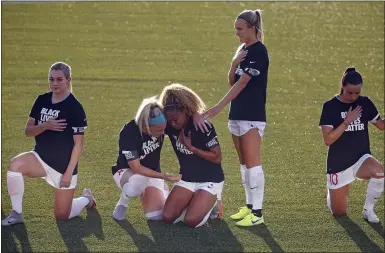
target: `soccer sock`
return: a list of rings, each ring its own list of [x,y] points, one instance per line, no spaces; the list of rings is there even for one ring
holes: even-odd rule
[[[131,202],[132,198],[127,197],[125,193],[122,192],[120,196],[120,198],[116,206],[121,205],[126,206],[124,207],[128,207],[129,203]]]
[[[264,195],[264,182],[265,184],[264,174],[262,168],[262,166],[258,166],[248,169],[248,182],[251,194],[252,204],[253,206],[251,211],[259,217],[263,216],[262,215],[262,210],[261,212]]]
[[[85,207],[89,204],[90,200],[89,198],[85,197],[78,197],[80,198],[73,199],[72,204],[71,213],[70,211],[69,219],[73,218],[74,217],[79,215],[83,209]]]
[[[163,209],[160,210],[147,213],[145,213],[145,216],[147,220],[162,220],[162,217]]]
[[[17,213],[21,213],[22,211],[22,203],[24,191],[24,181],[23,176],[20,172],[7,171],[7,186],[11,201],[13,210],[17,212]]]
[[[381,194],[384,190],[384,178],[379,179],[375,178],[371,178],[369,181],[367,188],[366,197],[366,199],[364,209],[369,210],[373,210],[376,202],[379,198]]]
[[[246,199],[246,206],[250,209],[252,209],[252,204],[251,197],[252,199],[250,189],[248,185],[248,171],[245,165],[240,165],[241,176],[242,178],[242,183],[245,191]]]

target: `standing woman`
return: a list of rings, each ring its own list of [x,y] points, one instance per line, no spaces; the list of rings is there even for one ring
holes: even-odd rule
[[[7,172],[7,186],[13,209],[10,215],[2,221],[2,226],[7,226],[25,222],[22,213],[22,202],[24,191],[24,183],[23,176],[34,178],[44,178],[46,182],[55,188],[54,203],[54,213],[56,218],[65,220],[78,216],[84,207],[90,208],[95,207],[95,200],[90,189],[85,189],[82,193],[82,197],[73,199],[74,194],[77,183],[78,163],[83,148],[84,132],[87,127],[86,114],[81,104],[72,93],[71,72],[70,66],[62,62],[57,62],[51,66],[48,76],[50,92],[38,96],[31,110],[25,129],[25,136],[30,137],[35,137],[35,145],[34,150],[20,154],[12,159]]]
[[[335,96],[331,99],[324,103],[319,125],[322,130],[323,140],[328,147],[327,164],[327,184],[328,188],[327,205],[334,215],[342,215],[346,212],[348,205],[349,184],[353,182],[355,178],[360,179],[369,180],[367,188],[365,205],[363,211],[363,218],[373,223],[378,223],[379,219],[374,212],[374,207],[375,203],[380,197],[384,189],[384,173],[383,166],[371,155],[368,130],[368,123],[371,123],[380,130],[384,130],[384,119],[381,118],[374,104],[368,97],[360,95],[363,82],[361,75],[353,68],[348,68],[343,75],[341,91],[339,95]]]
[[[193,115],[197,113],[203,112],[205,105],[198,95],[193,91],[187,87],[179,84],[172,84],[165,87],[162,92],[159,99],[164,108],[168,123],[166,129],[166,133],[169,137],[175,152],[178,158],[180,167],[181,180],[175,183],[173,188],[166,201],[163,214],[163,221],[166,223],[174,223],[182,219],[188,226],[193,228],[201,226],[206,223],[215,206],[218,204],[218,215],[221,216],[220,204],[222,191],[224,182],[224,174],[221,165],[221,151],[215,129],[213,126],[208,133],[200,132],[194,125]]]
[[[169,191],[164,181],[177,182],[181,176],[172,176],[165,173],[161,173],[160,166],[160,154],[164,139],[164,132],[167,122],[160,105],[155,97],[143,99],[134,119],[126,123],[120,131],[119,140],[119,153],[117,158],[116,165],[112,166],[112,174],[117,186],[121,191],[120,198],[114,209],[113,216],[115,220],[125,220],[127,207],[133,198],[141,197],[144,212],[147,220],[160,220],[162,217],[163,208]]]
[[[235,23],[235,32],[241,44],[234,55],[228,75],[228,80],[230,88],[229,92],[225,95],[217,105],[203,114],[208,119],[217,115],[227,104],[231,102],[228,124],[239,159],[242,183],[244,185],[246,197],[246,206],[240,208],[239,212],[229,217],[235,220],[240,220],[235,225],[244,226],[254,226],[265,222],[262,213],[262,206],[264,194],[264,186],[265,180],[261,160],[261,141],[266,124],[266,111],[265,107],[269,62],[269,58],[267,50],[263,42],[263,34],[261,10],[245,10],[237,16]]]

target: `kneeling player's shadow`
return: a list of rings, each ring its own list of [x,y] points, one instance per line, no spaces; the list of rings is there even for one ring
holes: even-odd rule
[[[21,252],[32,252],[32,251],[26,227],[24,223],[20,223],[22,224],[17,224],[12,226],[6,227],[2,227],[1,238],[2,243],[1,252],[18,252],[17,244],[14,238],[14,236],[19,240],[21,247]],[[1,219],[4,219],[5,217],[4,213],[2,208],[1,213]]]
[[[138,234],[134,227],[132,226],[130,222],[125,219],[120,221],[115,220],[128,234],[133,240],[139,252],[154,252],[159,251],[159,250],[154,242],[148,237],[144,235]]]
[[[177,224],[165,224],[161,221],[147,221],[154,240],[144,235],[139,235],[133,227],[126,219],[122,221],[115,221],[123,228],[124,228],[134,241],[139,252],[183,252],[187,251],[194,252],[206,252],[210,251],[215,252],[220,252],[224,251],[233,252],[243,252],[243,247],[235,237],[227,225],[227,223],[222,220],[214,220],[201,227],[192,229],[180,222]]]
[[[377,223],[373,223],[366,221],[379,235],[385,239],[385,233],[384,228],[381,222]]]
[[[90,252],[82,239],[90,235],[95,235],[99,240],[104,240],[104,234],[102,228],[102,221],[97,209],[88,209],[86,219],[79,217],[75,217],[69,220],[57,220],[56,222],[60,233],[66,246],[67,246],[69,252]]]
[[[252,232],[263,239],[268,246],[270,247],[272,252],[284,252],[277,242],[275,240],[270,232],[268,228],[265,224],[260,224],[255,226],[249,227],[243,227],[246,229]]]
[[[351,238],[361,250],[361,252],[383,252],[383,249],[373,242],[359,226],[354,222],[346,215],[342,215],[344,216],[334,216],[334,217],[339,224],[343,227]],[[381,223],[380,226],[382,227]]]
[[[190,251],[197,252],[221,252],[225,251],[232,252],[242,252],[244,251],[243,247],[236,238],[224,220],[214,219],[216,220],[209,220],[209,222],[202,226],[197,228],[190,228],[182,222],[168,225],[163,223],[162,221],[147,221],[156,245],[157,245],[158,251],[167,252],[165,251],[180,252]]]

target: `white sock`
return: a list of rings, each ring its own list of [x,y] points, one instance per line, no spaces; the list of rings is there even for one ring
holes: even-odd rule
[[[162,220],[162,217],[163,209],[160,210],[147,213],[145,213],[145,216],[147,220]]]
[[[330,194],[329,190],[327,188],[327,206],[330,211],[332,211],[331,207],[331,203]]]
[[[384,191],[384,178],[379,179],[375,178],[371,178],[369,181],[367,188],[366,197],[366,199],[364,209],[369,210],[373,210],[376,202],[380,197],[382,192]]]
[[[24,191],[24,181],[23,176],[20,172],[7,171],[7,183],[8,193],[9,193],[12,205],[12,209],[17,212],[20,213],[22,212],[22,203]]]
[[[247,205],[251,205],[252,203],[252,198],[250,188],[248,185],[248,171],[245,165],[240,165],[240,169],[241,173],[243,187],[244,187],[246,198],[246,203]]]
[[[264,185],[265,181],[264,174],[262,168],[262,166],[257,166],[252,168],[248,169],[248,180],[249,188],[251,193],[253,209],[254,210],[262,209],[263,200],[264,196]]]
[[[89,198],[83,197],[78,197],[80,198],[73,199],[72,204],[71,213],[70,211],[69,219],[73,218],[74,217],[79,215],[84,208],[85,207],[89,204],[90,201]]]
[[[117,206],[120,205],[124,205],[122,206],[128,207],[129,203],[131,202],[132,198],[127,197],[125,193],[122,192],[120,196],[120,198],[117,204]]]

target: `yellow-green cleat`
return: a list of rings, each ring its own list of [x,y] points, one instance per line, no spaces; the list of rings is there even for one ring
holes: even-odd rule
[[[262,217],[259,217],[252,213],[251,213],[248,215],[243,219],[237,222],[236,225],[246,227],[253,226],[257,225],[262,224],[264,223],[264,219],[262,215]]]
[[[231,219],[236,220],[244,219],[245,217],[251,213],[251,209],[247,208],[249,207],[244,206],[239,209],[239,212],[230,216]]]

